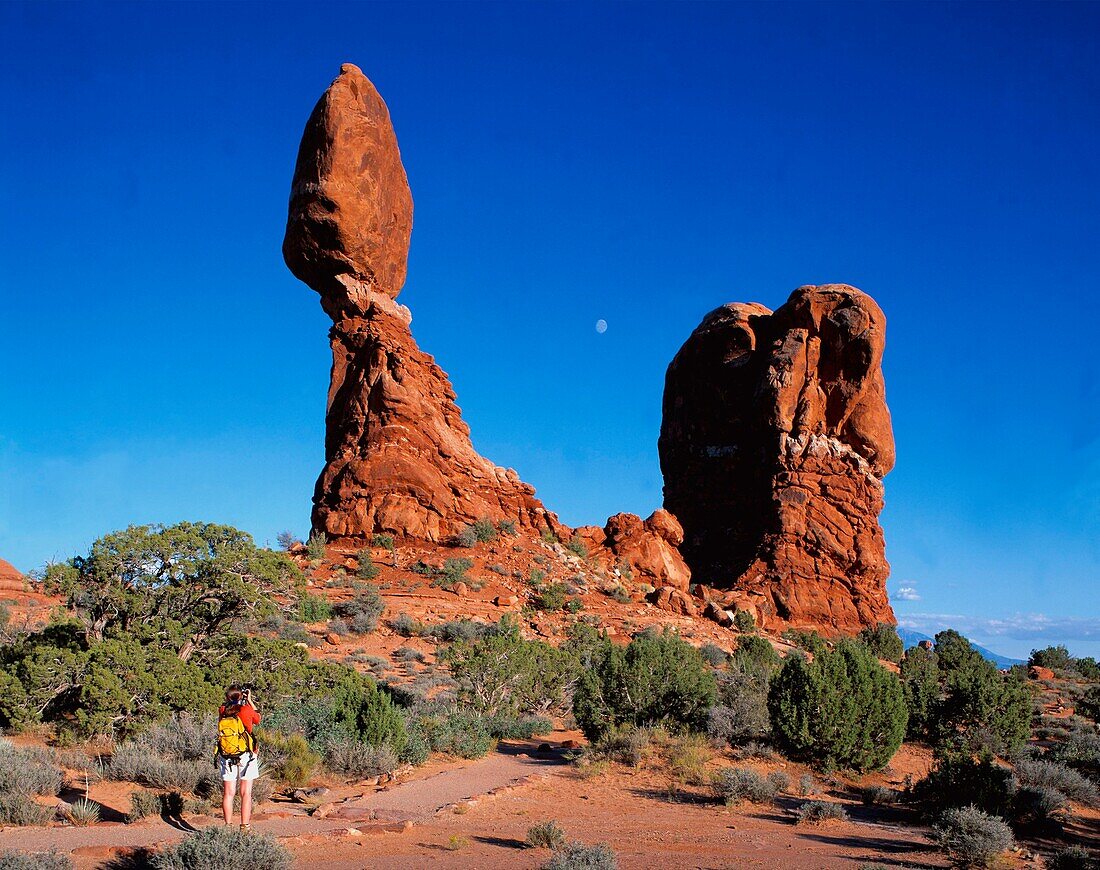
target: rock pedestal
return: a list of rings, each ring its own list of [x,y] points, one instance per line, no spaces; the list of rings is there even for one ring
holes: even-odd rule
[[[475,452],[447,375],[417,345],[410,332],[411,312],[395,301],[404,283],[412,221],[412,199],[388,110],[375,88],[357,67],[347,63],[313,110],[303,135],[293,181],[283,253],[290,271],[320,294],[322,306],[334,322],[330,334],[333,361],[326,419],[326,463],[314,493],[313,526],[333,541],[355,543],[379,532],[439,541],[478,519],[507,520],[535,529],[561,527],[514,471],[498,467]]]

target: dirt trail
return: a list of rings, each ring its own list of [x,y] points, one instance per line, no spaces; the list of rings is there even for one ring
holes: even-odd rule
[[[369,824],[373,814],[380,822],[399,821],[425,822],[440,808],[508,784],[538,772],[551,770],[556,763],[511,753],[506,750],[495,753],[481,760],[464,762],[423,779],[406,781],[389,789],[349,800],[337,806],[334,814],[322,820],[307,817],[303,808],[294,808],[302,814],[255,820],[253,829],[282,838],[318,834]],[[97,848],[151,846],[181,839],[188,831],[161,819],[132,824],[105,823],[86,827],[42,827],[10,828],[0,831],[0,850],[12,849],[39,851],[53,848],[64,852]],[[196,828],[211,824],[212,818],[195,819]]]

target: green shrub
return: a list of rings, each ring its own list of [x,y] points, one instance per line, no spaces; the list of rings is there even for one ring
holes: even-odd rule
[[[468,526],[458,532],[452,537],[451,542],[453,546],[464,548],[472,548],[477,544],[478,540],[476,531],[470,526]]]
[[[571,677],[575,662],[567,648],[557,648],[538,641],[528,641],[523,638],[514,620],[504,616],[497,625],[485,630],[484,635],[476,640],[460,640],[444,650],[441,657],[448,667],[458,687],[459,698],[474,711],[485,716],[541,712],[563,704],[566,686]]]
[[[1094,780],[1100,779],[1100,735],[1090,729],[1079,728],[1074,730],[1060,743],[1054,746],[1047,754],[1046,759],[1064,764],[1087,775]]]
[[[1048,821],[1059,817],[1068,812],[1069,808],[1067,796],[1056,789],[1044,786],[1022,786],[1015,793],[1013,803],[1013,822],[1023,824]]]
[[[425,631],[425,626],[420,622],[408,614],[403,612],[392,619],[389,623],[391,629],[401,636],[406,637],[421,636]]]
[[[812,775],[807,773],[802,775],[799,780],[798,790],[798,794],[802,796],[811,796],[819,793],[820,789],[817,783],[814,779]]]
[[[398,756],[404,751],[408,738],[404,718],[394,703],[390,693],[372,684],[364,689],[357,716],[357,729],[359,737],[363,742],[373,746],[389,745]]]
[[[750,612],[739,610],[734,614],[734,626],[737,631],[744,633],[750,633],[755,631],[756,627],[755,620]]]
[[[848,816],[842,805],[836,803],[816,800],[804,802],[794,811],[796,824],[808,824],[813,825],[820,824],[830,821],[842,821],[847,820]]]
[[[614,853],[607,845],[601,844],[587,846],[580,843],[570,843],[554,851],[549,861],[542,865],[541,870],[617,870],[618,865]]]
[[[554,729],[552,720],[544,716],[525,716],[515,717],[507,715],[499,715],[487,718],[485,724],[492,737],[499,739],[529,739],[534,736],[549,733]]]
[[[1083,776],[1075,770],[1055,761],[1023,759],[1015,764],[1015,774],[1020,783],[1026,787],[1054,789],[1073,801],[1089,806],[1097,806],[1100,802],[1100,792],[1095,782]]]
[[[887,623],[879,623],[875,626],[865,628],[858,634],[858,640],[866,645],[878,659],[899,663],[904,652],[904,645],[896,630],[895,626]]]
[[[433,583],[449,591],[457,582],[469,582],[466,572],[473,567],[473,561],[465,558],[449,558],[444,561],[443,566]]]
[[[565,845],[565,833],[556,821],[551,820],[533,825],[528,829],[525,842],[528,847],[539,848],[558,849]]]
[[[774,736],[789,754],[826,765],[850,768],[861,771],[884,767],[900,746],[905,733],[907,715],[900,680],[880,664],[862,644],[842,640],[834,650],[822,652],[811,663],[798,656],[790,656],[771,682],[768,698],[768,708]]]
[[[497,530],[493,522],[486,518],[481,518],[471,525],[469,528],[473,531],[478,542],[486,543],[494,541],[497,536]]]
[[[0,794],[31,795],[53,796],[60,791],[63,781],[63,773],[46,751],[35,748],[17,748],[6,740],[0,740]]]
[[[422,752],[429,750],[472,759],[483,757],[495,746],[495,741],[489,731],[486,720],[472,711],[436,702],[423,702],[409,712],[408,718],[409,744],[414,750]]]
[[[770,772],[767,776],[768,782],[775,788],[777,792],[786,792],[791,786],[791,778],[785,771],[779,770]]]
[[[72,870],[73,865],[71,860],[68,856],[56,851],[40,852],[23,852],[11,850],[0,852],[0,870]]]
[[[355,591],[353,597],[336,605],[335,612],[341,617],[348,621],[350,629],[357,634],[364,634],[372,632],[376,629],[381,616],[385,608],[384,602],[377,587],[372,584],[364,584]]]
[[[1010,828],[1002,819],[988,815],[974,806],[948,809],[933,828],[932,837],[950,856],[968,866],[988,867],[1005,852],[1014,847],[1015,842]]]
[[[132,823],[154,815],[159,815],[162,811],[162,801],[160,795],[143,789],[139,789],[130,794],[130,808],[127,814],[127,822]]]
[[[769,734],[770,726],[767,703],[771,665],[740,651],[730,661],[727,670],[717,674],[718,702],[708,713],[706,730],[709,737],[727,742],[732,746],[746,741],[759,739]]]
[[[1047,857],[1044,866],[1049,870],[1100,870],[1100,864],[1085,847],[1078,846],[1068,846]]]
[[[994,665],[979,656],[947,671],[944,683],[944,695],[932,708],[932,731],[936,745],[943,747],[956,747],[969,751],[987,749],[998,754],[1006,754],[1022,746],[1028,739],[1033,706],[1027,684],[1016,677],[1001,675]],[[941,655],[940,662],[942,672],[943,659]]]
[[[514,537],[518,535],[518,530],[514,521],[505,519],[498,522],[497,527],[500,533]]]
[[[325,598],[311,594],[305,593],[299,597],[297,611],[297,619],[303,623],[314,623],[327,621],[333,615],[333,607]]]
[[[1088,718],[1096,722],[1100,722],[1100,685],[1094,685],[1089,687],[1077,702],[1075,710],[1077,714]]]
[[[915,784],[913,791],[914,798],[924,803],[930,815],[939,816],[944,810],[970,806],[1007,818],[1012,815],[1013,772],[994,761],[988,753],[977,759],[961,754],[952,754],[938,757],[926,778]]]
[[[531,600],[532,606],[538,610],[552,612],[560,611],[564,608],[568,594],[568,587],[560,582],[541,587],[536,591]]]
[[[773,802],[778,790],[775,784],[758,772],[749,768],[728,768],[719,773],[715,786],[718,799],[729,807],[745,801],[757,804],[765,804]]]
[[[632,600],[631,596],[627,589],[620,584],[617,583],[602,590],[605,594],[613,600],[621,604],[629,604]]]
[[[1038,666],[1057,671],[1063,671],[1072,669],[1075,661],[1070,655],[1068,649],[1063,645],[1058,645],[1036,650],[1032,649],[1028,662],[1029,666]]]
[[[180,842],[167,847],[152,857],[151,864],[158,870],[250,870],[260,866],[266,870],[291,870],[292,860],[290,853],[272,837],[255,833],[241,831],[233,827],[212,825],[188,836]]]
[[[323,560],[325,556],[326,539],[324,533],[317,531],[313,531],[309,537],[306,546],[308,556],[311,561],[316,561]]]
[[[828,647],[823,637],[815,630],[786,629],[781,636],[784,640],[793,645],[809,652],[816,657],[826,651]]]
[[[373,547],[384,549],[393,553],[395,548],[395,540],[393,536],[389,534],[373,534],[371,543]]]
[[[592,665],[581,671],[574,694],[573,709],[578,725],[590,740],[596,740],[609,731],[625,725],[664,725],[675,731],[705,729],[709,709],[713,706],[717,693],[714,675],[706,666],[698,650],[673,633],[667,631],[659,635],[651,633],[636,636],[625,648],[613,645],[606,637],[592,645]]]
[[[916,646],[906,651],[900,665],[900,669],[908,712],[907,736],[914,739],[928,739],[931,735],[934,722],[935,709],[940,697],[940,676],[935,652]]]
[[[373,581],[380,574],[380,569],[374,563],[370,550],[364,548],[358,552],[357,556],[358,566],[356,571],[356,575],[360,580],[367,581]]]
[[[725,664],[730,656],[720,647],[712,643],[708,642],[701,645],[699,648],[700,653],[704,661],[709,665],[716,668]]]
[[[887,805],[897,803],[900,796],[895,790],[884,786],[873,785],[871,786],[863,787],[860,791],[861,798],[863,803],[869,805]]]
[[[83,796],[73,802],[66,811],[66,817],[75,826],[88,826],[101,820],[102,808],[100,804]]]
[[[434,627],[427,633],[432,637],[450,643],[458,641],[474,641],[485,637],[490,627],[484,623],[468,619],[450,620]]]
[[[256,737],[265,767],[272,771],[278,780],[292,786],[303,786],[307,784],[321,759],[317,753],[313,751],[305,737],[300,734],[284,734],[263,728],[256,727]]]
[[[398,765],[399,761],[397,754],[387,745],[376,746],[357,740],[346,740],[331,743],[326,747],[324,761],[327,768],[336,773],[351,777],[362,778],[392,773]]]
[[[781,658],[771,643],[762,637],[754,635],[740,637],[736,648],[731,656],[731,665],[739,665],[746,668],[750,667],[763,669],[770,673],[778,669],[781,663]]]
[[[583,559],[588,557],[588,549],[586,544],[583,539],[575,534],[566,545],[566,549],[575,555]]]
[[[0,825],[29,826],[46,825],[54,816],[53,808],[40,805],[24,794],[5,792],[0,794]]]
[[[605,732],[598,741],[593,742],[590,746],[590,754],[594,757],[604,759],[632,767],[639,767],[654,754],[653,746],[658,729],[648,727],[626,726],[619,729]]]

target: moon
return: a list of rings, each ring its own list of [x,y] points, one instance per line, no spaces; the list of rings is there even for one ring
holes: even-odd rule
[[[606,321],[604,319],[600,319],[596,321],[595,329],[597,333],[602,334],[606,332],[608,326]]]

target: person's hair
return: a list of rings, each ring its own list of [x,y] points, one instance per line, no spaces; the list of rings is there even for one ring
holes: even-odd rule
[[[240,687],[236,685],[231,685],[226,692],[226,701],[232,705],[240,705],[244,697],[243,693]]]

